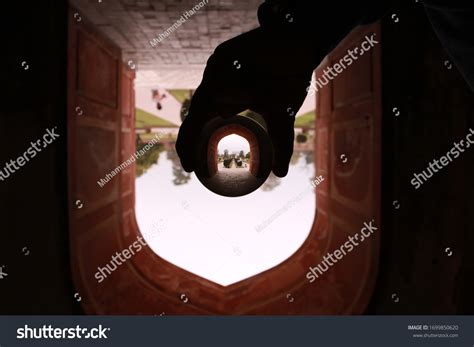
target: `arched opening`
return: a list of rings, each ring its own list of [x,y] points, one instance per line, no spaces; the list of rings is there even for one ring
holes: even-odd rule
[[[208,193],[203,201],[202,189],[193,175],[187,176],[177,186],[173,182],[173,135],[161,138],[160,143],[166,151],[136,179],[135,164],[125,165],[102,187],[97,186],[97,180],[120,167],[136,152],[135,117],[139,116],[134,104],[134,93],[140,93],[130,64],[123,63],[122,50],[83,20],[78,23],[71,8],[69,24],[68,122],[69,194],[86,203],[81,210],[70,204],[71,260],[75,286],[83,298],[81,302],[86,312],[98,314],[291,314],[339,314],[362,313],[370,297],[377,268],[378,236],[365,243],[352,256],[331,269],[316,285],[308,283],[306,276],[309,267],[317,265],[327,252],[337,247],[365,221],[379,216],[379,193],[375,188],[379,182],[380,108],[379,63],[380,51],[376,49],[318,95],[318,116],[314,138],[295,144],[294,168],[283,181],[273,177],[253,195],[231,200]],[[143,236],[148,245],[99,283],[95,274],[110,261],[112,255],[127,249]],[[318,68],[317,75],[357,40],[371,31],[378,31],[378,25],[356,31]],[[314,164],[325,181],[317,187],[317,213],[313,186]],[[342,165],[339,158],[344,152],[350,160],[347,166]],[[152,126],[144,130],[143,138],[154,135]],[[77,106],[88,116],[78,118]],[[203,224],[193,218],[203,218],[204,211],[208,214]],[[300,153],[314,144],[314,152]],[[165,112],[167,99],[159,112]],[[288,302],[288,293],[296,299]],[[362,138],[360,145],[353,138]],[[153,190],[146,182],[156,185]]]
[[[145,172],[136,179],[135,210],[138,228],[153,253],[164,260],[196,276],[222,286],[229,287],[277,266],[292,256],[306,241],[311,231],[315,212],[315,193],[310,183],[315,172],[313,157],[312,147],[295,150],[289,174],[284,180],[271,175],[261,188],[249,195],[234,199],[212,193],[203,186],[194,174],[180,173],[187,179],[176,181],[176,174],[180,167],[176,151],[164,135],[155,151],[160,152]],[[222,174],[232,175],[231,179],[222,180],[224,184],[240,184],[239,175],[252,175],[258,171],[258,144],[253,133],[246,128],[235,124],[219,127],[209,140],[208,147],[210,168],[214,169],[214,178]],[[231,159],[226,168],[224,164],[225,157]],[[294,228],[290,234],[287,228],[290,223]],[[242,162],[240,169],[237,163],[240,158]]]
[[[197,175],[203,185],[216,194],[229,197],[237,197],[250,194],[259,188],[266,180],[271,170],[272,150],[270,141],[265,131],[260,124],[244,116],[238,116],[232,119],[224,120],[218,120],[208,126],[201,136],[201,142],[198,164]],[[225,148],[226,144],[233,149]],[[219,146],[223,147],[219,154]]]
[[[215,180],[219,181],[222,185],[229,186],[238,186],[242,187],[252,180],[252,175],[254,174],[255,166],[251,162],[251,149],[248,141],[243,137],[236,134],[233,134],[222,137],[217,144],[217,149],[211,150],[216,154],[208,161],[210,161],[209,165],[212,165],[211,171],[215,173]]]
[[[217,145],[217,172],[227,173],[232,176],[238,176],[240,172],[244,171],[245,172],[250,171],[251,159],[252,155],[250,150],[250,146],[247,140],[243,137],[236,134],[232,134],[222,138]]]
[[[215,175],[219,173],[224,174],[228,174],[234,176],[233,174],[239,174],[239,170],[232,170],[225,164],[229,164],[233,167],[237,166],[236,157],[241,159],[242,163],[241,168],[247,169],[244,171],[256,176],[259,168],[259,147],[254,134],[244,127],[235,124],[230,126],[224,126],[214,133],[209,140],[208,147],[208,169],[211,176]],[[228,159],[228,162],[224,162],[224,159]],[[227,149],[227,154],[225,153]]]

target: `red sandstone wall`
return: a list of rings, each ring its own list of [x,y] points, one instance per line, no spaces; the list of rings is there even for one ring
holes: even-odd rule
[[[115,168],[135,151],[133,115],[133,74],[124,68],[119,50],[88,25],[86,20],[76,23],[70,11],[68,92],[69,166],[69,195],[83,203],[81,210],[72,202],[69,207],[72,273],[75,285],[82,298],[81,304],[87,313],[96,314],[344,314],[362,313],[370,296],[377,266],[378,236],[375,237],[329,271],[316,284],[309,284],[306,278],[307,267],[316,265],[325,253],[339,246],[347,235],[359,230],[363,222],[372,219],[379,220],[378,204],[380,111],[379,106],[379,51],[375,49],[368,58],[352,68],[338,85],[329,85],[321,94],[318,101],[319,115],[317,126],[316,159],[318,173],[326,178],[317,191],[317,216],[308,239],[296,253],[279,266],[230,286],[223,287],[192,274],[169,263],[146,248],[100,283],[93,277],[98,268],[109,262],[111,255],[134,242],[140,234],[134,215],[134,168],[128,168],[100,189],[96,181]],[[364,31],[359,29],[325,63],[329,63],[341,54],[341,49],[363,37]],[[349,158],[349,165],[341,166],[338,156],[343,151]],[[74,109],[79,105],[85,114],[79,117]],[[183,293],[189,298],[185,304],[180,298]],[[295,301],[287,300],[290,292]],[[369,30],[379,30],[376,25]],[[211,149],[211,158],[216,158]]]

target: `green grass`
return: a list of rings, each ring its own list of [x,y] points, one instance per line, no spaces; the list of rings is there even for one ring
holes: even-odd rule
[[[295,121],[295,127],[307,127],[314,128],[315,126],[315,122],[316,116],[315,111],[311,111],[297,117]]]
[[[173,96],[176,100],[182,104],[183,103],[185,99],[189,98],[189,90],[185,89],[171,89],[166,91]]]
[[[146,133],[142,134],[139,134],[140,139],[144,142],[148,142],[155,138],[157,134],[155,133]],[[163,140],[176,140],[177,136],[178,135],[164,135],[166,136],[160,135],[160,139]]]
[[[136,128],[150,127],[173,126],[177,126],[177,125],[170,122],[143,110],[138,108],[136,108]]]

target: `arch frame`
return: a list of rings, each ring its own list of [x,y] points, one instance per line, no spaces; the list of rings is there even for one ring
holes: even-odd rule
[[[70,203],[69,207],[71,262],[74,284],[83,299],[81,303],[87,314],[164,314],[209,315],[246,314],[250,315],[289,314],[312,315],[359,314],[365,310],[373,289],[378,265],[379,233],[359,247],[351,256],[330,269],[315,283],[309,283],[306,277],[307,269],[321,262],[325,254],[337,248],[348,235],[357,231],[364,222],[373,218],[379,220],[380,146],[380,45],[366,55],[370,78],[366,76],[367,67],[354,68],[349,77],[360,77],[359,81],[369,85],[370,93],[342,107],[334,104],[337,87],[332,83],[317,95],[318,113],[315,159],[318,174],[327,178],[317,188],[317,208],[315,220],[308,238],[294,255],[273,268],[229,286],[223,287],[171,264],[154,253],[149,247],[145,247],[99,284],[95,277],[96,269],[107,263],[113,254],[127,248],[141,236],[135,217],[134,165],[123,171],[103,188],[92,187],[97,179],[131,156],[135,151],[133,75],[121,61],[121,52],[84,20],[80,25],[73,19],[74,9],[69,14],[69,42],[68,53],[70,64],[68,74],[68,166]],[[95,52],[100,52],[103,64],[112,64],[107,77],[110,84],[107,89],[91,86],[97,77],[92,71],[80,71],[84,66],[80,59]],[[346,172],[338,161],[339,150],[347,146],[358,160],[353,183],[368,186],[366,193],[347,191],[348,177],[339,174]],[[351,45],[369,32],[380,32],[379,23],[367,27],[357,28],[321,65],[315,73],[321,75],[323,68],[331,64]],[[358,150],[343,140],[352,134],[365,134],[368,142]],[[78,104],[92,117],[78,119],[74,110]],[[84,202],[85,207],[79,211],[74,203],[77,197]],[[372,114],[367,125],[364,120],[362,109]],[[369,183],[360,180],[365,173]],[[293,297],[295,301],[288,301],[288,293]],[[348,95],[355,90],[343,90]]]

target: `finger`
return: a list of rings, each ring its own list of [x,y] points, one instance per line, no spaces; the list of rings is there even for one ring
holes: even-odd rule
[[[197,137],[201,130],[197,129],[199,126],[194,120],[195,118],[189,116],[186,117],[181,126],[179,131],[178,136],[175,147],[183,168],[186,172],[190,172],[194,171],[194,153],[193,151],[194,145],[197,141]]]
[[[273,162],[273,173],[279,177],[284,177],[287,175],[291,158],[293,153],[294,135],[294,117],[290,117],[287,115],[276,115],[272,121],[268,123],[268,132],[272,142],[274,151]]]

